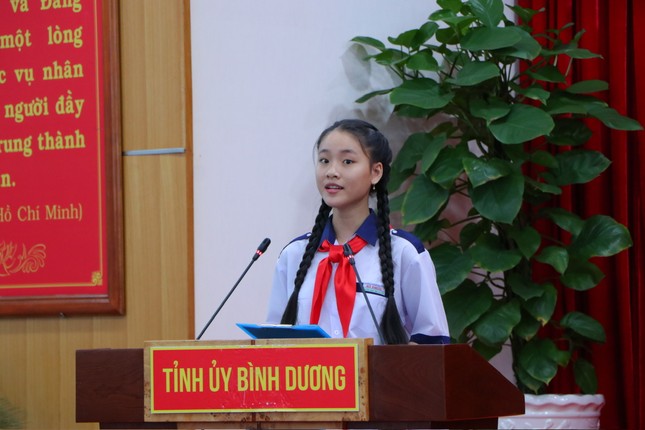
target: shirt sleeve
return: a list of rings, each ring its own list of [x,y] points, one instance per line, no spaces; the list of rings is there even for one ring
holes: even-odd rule
[[[427,344],[429,343],[440,344],[450,343],[450,338],[447,321],[440,292],[437,284],[435,268],[429,254],[425,249],[420,252],[413,246],[407,246],[403,251],[401,257],[401,281],[400,285],[404,311],[403,313],[406,330],[410,333],[412,342]]]
[[[278,324],[280,323],[289,298],[289,289],[287,286],[287,267],[288,257],[285,252],[282,252],[275,266],[271,293],[269,299],[268,311],[267,315],[266,322],[270,324]]]

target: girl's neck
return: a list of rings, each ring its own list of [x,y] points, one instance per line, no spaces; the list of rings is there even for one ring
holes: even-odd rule
[[[332,223],[336,236],[337,241],[339,244],[343,244],[350,240],[358,229],[369,215],[369,208],[367,208],[363,211],[356,211],[346,212],[334,210]]]

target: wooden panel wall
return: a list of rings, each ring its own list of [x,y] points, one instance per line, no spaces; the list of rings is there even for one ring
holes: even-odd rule
[[[98,429],[96,424],[76,424],[75,419],[75,351],[79,349],[141,347],[144,340],[187,339],[193,332],[192,151],[191,120],[189,0],[120,0],[123,151],[165,148],[185,148],[185,153],[165,155],[123,156],[126,314],[122,316],[0,318],[0,394],[25,413],[25,427],[29,429]]]

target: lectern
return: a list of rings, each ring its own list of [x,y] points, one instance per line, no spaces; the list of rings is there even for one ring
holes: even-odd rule
[[[365,415],[362,419],[344,418],[330,421],[321,414],[283,411],[276,414],[266,410],[247,413],[240,411],[221,413],[204,412],[205,422],[196,422],[185,413],[163,414],[164,421],[150,422],[150,383],[148,379],[149,357],[148,347],[139,349],[107,349],[77,350],[76,355],[76,422],[98,422],[101,429],[141,429],[252,428],[256,429],[309,428],[403,429],[408,428],[497,428],[497,417],[522,414],[524,410],[524,398],[521,392],[468,345],[452,345],[409,345],[365,346],[366,359],[357,372],[366,383]],[[166,380],[171,383],[172,369],[167,369]],[[318,344],[328,340],[310,340]],[[244,341],[252,345],[259,341]]]

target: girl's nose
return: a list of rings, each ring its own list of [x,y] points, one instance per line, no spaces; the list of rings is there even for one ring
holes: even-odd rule
[[[337,170],[332,162],[331,162],[327,171],[326,176],[329,178],[337,178],[338,176]]]

